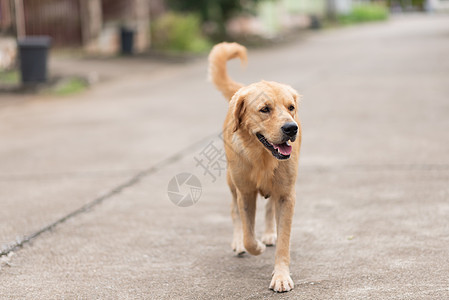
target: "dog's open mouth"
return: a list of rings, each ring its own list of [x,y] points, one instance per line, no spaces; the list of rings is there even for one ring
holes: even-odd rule
[[[292,146],[290,145],[288,140],[281,144],[275,144],[268,141],[262,134],[258,133],[256,133],[256,135],[259,140],[267,149],[271,151],[272,155],[276,158],[280,160],[284,160],[290,158],[290,157],[292,150]]]

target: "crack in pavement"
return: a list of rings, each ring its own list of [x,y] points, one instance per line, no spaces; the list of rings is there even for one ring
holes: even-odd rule
[[[214,133],[203,138],[189,145],[183,149],[173,154],[150,167],[139,172],[126,181],[110,190],[104,194],[92,200],[86,204],[62,217],[50,224],[30,234],[11,243],[0,251],[0,257],[4,257],[21,248],[44,233],[50,231],[57,226],[81,214],[90,210],[94,207],[100,204],[106,200],[120,193],[126,189],[135,185],[142,179],[156,172],[166,166],[170,165],[186,156],[192,150],[196,148],[203,143],[217,135],[217,133]]]
[[[216,133],[209,135],[164,159],[147,169],[139,170],[136,174],[126,181],[110,190],[104,194],[92,200],[86,204],[29,235],[23,237],[11,243],[2,249],[0,253],[0,257],[3,257],[22,247],[44,233],[50,231],[57,226],[74,217],[90,210],[104,201],[120,193],[127,188],[133,186],[143,178],[152,174],[166,166],[178,161],[187,155],[192,150],[208,140],[212,139],[218,135]],[[435,171],[440,172],[449,171],[449,164],[356,164],[326,166],[306,165],[300,166],[300,171],[313,172],[346,171],[382,171],[386,170],[391,171]],[[85,172],[72,172],[56,173],[34,174],[0,174],[0,181],[31,179],[43,179],[41,176],[51,179],[54,175],[60,177],[61,174],[82,176],[89,175],[96,175],[110,173],[109,171],[89,171]],[[137,170],[118,170],[118,172],[129,172]],[[6,176],[13,176],[7,179]]]

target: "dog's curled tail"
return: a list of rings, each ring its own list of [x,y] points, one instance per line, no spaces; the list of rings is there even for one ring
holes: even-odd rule
[[[234,81],[228,76],[226,64],[228,60],[238,57],[241,61],[244,66],[247,62],[247,51],[245,47],[239,44],[235,43],[230,43],[224,42],[214,46],[209,55],[209,78],[222,93],[227,100],[230,100],[232,97],[243,85]]]

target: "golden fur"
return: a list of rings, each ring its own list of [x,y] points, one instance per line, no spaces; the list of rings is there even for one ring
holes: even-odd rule
[[[226,61],[237,57],[246,62],[246,48],[236,43],[221,43],[214,47],[209,56],[209,73],[212,81],[229,102],[229,109],[224,123],[223,132],[226,153],[228,164],[227,179],[233,198],[231,211],[234,227],[233,250],[240,254],[246,251],[254,255],[260,255],[265,249],[265,245],[277,245],[273,275],[269,288],[279,292],[290,291],[294,285],[289,273],[290,254],[290,234],[295,202],[295,188],[301,139],[301,129],[297,111],[299,96],[293,88],[284,84],[262,81],[245,86],[232,80],[227,74]],[[285,132],[280,129],[287,123],[297,125],[297,135],[291,138],[291,153],[288,158],[277,159],[269,149],[263,145],[257,134],[262,135],[272,145],[285,143]],[[266,220],[265,231],[261,241],[255,238],[254,226],[257,193],[268,198],[265,216]]]

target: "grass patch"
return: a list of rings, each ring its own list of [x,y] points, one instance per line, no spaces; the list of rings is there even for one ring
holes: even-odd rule
[[[366,22],[379,21],[385,20],[389,18],[389,13],[388,9],[384,5],[378,4],[361,4],[353,7],[352,11],[348,14],[339,16],[339,22],[343,24],[350,24]]]
[[[20,80],[20,76],[18,71],[16,70],[12,70],[8,71],[0,71],[0,84],[9,85],[14,85],[19,84]]]
[[[58,84],[50,90],[50,93],[59,96],[64,96],[82,92],[83,91],[88,87],[88,85],[86,81],[79,78],[67,78],[69,79],[65,80]]]
[[[87,80],[79,77],[71,76],[73,77],[57,78],[50,78],[47,82],[22,84],[19,70],[10,70],[8,71],[0,71],[0,91],[26,93],[32,93],[37,94],[41,93],[49,95],[64,96],[82,92],[88,88],[89,84]]]

